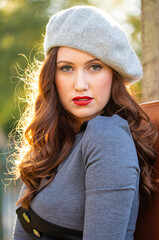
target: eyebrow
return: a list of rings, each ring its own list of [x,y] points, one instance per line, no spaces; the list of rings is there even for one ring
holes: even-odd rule
[[[66,63],[73,64],[73,63],[69,61],[62,60],[58,62],[57,63],[57,64],[62,63]],[[98,59],[92,59],[88,61],[87,60],[86,64],[90,63],[94,61],[98,61],[96,60],[101,61]]]

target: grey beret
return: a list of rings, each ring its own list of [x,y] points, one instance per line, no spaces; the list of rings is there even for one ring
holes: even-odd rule
[[[124,32],[120,25],[106,12],[96,7],[84,5],[79,5],[81,6],[76,6],[60,11],[52,16],[49,21],[46,27],[46,32],[44,42],[44,50],[46,57],[51,48],[58,46],[64,46],[69,47],[83,51],[97,58],[103,62],[117,71],[123,78],[125,80],[129,82],[133,82],[140,79],[142,76],[142,67],[138,58],[136,54],[130,45]]]

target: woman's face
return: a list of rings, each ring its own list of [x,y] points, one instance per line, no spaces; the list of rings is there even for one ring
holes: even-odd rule
[[[66,47],[60,47],[57,54],[57,66],[55,78],[55,82],[60,100],[65,110],[72,114],[79,124],[81,124],[86,120],[92,119],[94,117],[100,114],[110,98],[113,73],[112,69],[99,60],[92,56],[84,52],[74,49]]]

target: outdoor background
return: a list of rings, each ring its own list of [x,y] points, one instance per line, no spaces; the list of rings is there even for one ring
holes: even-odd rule
[[[24,107],[24,102],[19,100],[23,98],[23,83],[20,79],[20,75],[24,74],[24,70],[27,66],[27,60],[31,63],[34,59],[35,55],[42,61],[44,57],[43,50],[43,42],[46,24],[50,16],[60,10],[79,4],[87,4],[97,6],[110,13],[123,27],[131,44],[140,58],[142,57],[141,40],[141,5],[140,0],[90,0],[86,1],[70,0],[0,0],[0,240],[11,240],[12,229],[15,217],[16,202],[18,197],[20,186],[18,182],[16,184],[9,180],[10,176],[6,174],[8,172],[6,167],[10,168],[10,163],[7,164],[8,155],[9,157],[14,150],[14,147],[8,136],[12,129],[14,129],[21,113]],[[140,81],[132,87],[136,90],[138,102],[142,102],[142,90],[141,81]]]

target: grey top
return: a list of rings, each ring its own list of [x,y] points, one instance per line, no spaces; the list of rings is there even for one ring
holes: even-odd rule
[[[42,190],[31,202],[31,206],[36,213],[46,220],[58,225],[69,228],[83,231],[83,240],[132,240],[135,228],[139,204],[139,180],[140,172],[137,155],[134,142],[129,129],[128,122],[117,115],[113,115],[112,117],[98,116],[89,121],[85,130],[79,132],[76,136],[74,144],[71,151],[65,160],[60,165],[53,181]],[[22,228],[17,219],[13,235],[13,240],[30,240],[32,239]]]

